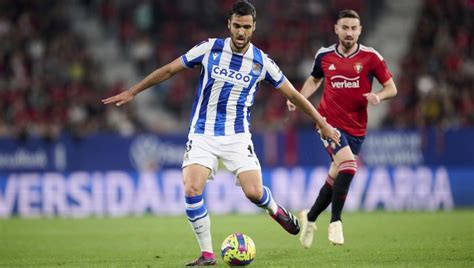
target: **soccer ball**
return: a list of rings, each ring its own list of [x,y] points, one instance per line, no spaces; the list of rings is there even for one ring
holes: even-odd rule
[[[223,242],[221,248],[221,257],[225,263],[231,266],[244,266],[249,264],[253,261],[255,257],[256,251],[255,245],[252,239],[248,236],[244,234],[240,233],[233,233],[226,238]]]

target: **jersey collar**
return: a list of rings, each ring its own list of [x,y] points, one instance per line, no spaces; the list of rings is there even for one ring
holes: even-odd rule
[[[360,46],[358,42],[357,44],[357,47],[355,51],[349,55],[347,57],[343,55],[343,54],[339,52],[338,48],[340,44],[338,42],[336,45],[335,52],[339,57],[344,58],[351,58],[357,54],[360,50]]]
[[[251,41],[250,44],[248,48],[244,53],[234,52],[231,47],[231,38],[229,37],[228,36],[225,40],[225,45],[228,46],[229,50],[234,54],[238,55],[243,56],[247,55],[252,48],[253,50],[253,45]]]

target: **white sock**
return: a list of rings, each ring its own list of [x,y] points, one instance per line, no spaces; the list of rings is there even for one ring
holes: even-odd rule
[[[211,224],[210,223],[210,218],[208,214],[205,217],[194,222],[189,221],[191,225],[201,250],[201,252],[205,251],[206,252],[213,253],[212,242],[212,240],[210,228]]]
[[[274,215],[277,212],[278,208],[278,207],[276,203],[273,199],[273,197],[270,203],[267,208],[267,210],[272,214],[270,215]]]
[[[205,251],[206,252],[213,253],[211,232],[210,229],[210,218],[206,207],[203,201],[202,195],[191,197],[185,197],[186,201],[185,203],[186,207],[186,212],[188,220],[192,227],[201,250],[201,252]]]
[[[261,199],[257,202],[255,202],[256,205],[260,207],[264,208],[272,215],[274,215],[277,211],[278,207],[273,198],[271,192],[269,188],[265,186],[263,186],[263,194]]]

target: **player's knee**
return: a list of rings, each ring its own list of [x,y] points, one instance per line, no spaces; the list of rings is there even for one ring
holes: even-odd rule
[[[340,163],[338,167],[338,173],[344,173],[353,175],[356,173],[357,169],[357,164],[355,160],[348,160]]]
[[[335,175],[334,177],[330,175],[328,175],[326,179],[325,183],[331,187],[333,186],[335,179]]]
[[[200,195],[202,193],[202,189],[199,188],[198,185],[196,185],[191,183],[189,184],[185,184],[184,187],[185,196],[189,197],[194,196]]]
[[[263,194],[263,189],[260,187],[251,187],[250,189],[246,189],[245,194],[248,199],[253,202],[258,202],[261,198]]]

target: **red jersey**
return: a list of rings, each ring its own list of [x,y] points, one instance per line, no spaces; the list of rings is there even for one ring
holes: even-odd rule
[[[365,136],[367,125],[367,110],[368,100],[362,95],[371,92],[373,76],[382,84],[389,80],[392,76],[380,54],[372,48],[357,44],[357,50],[347,57],[344,56],[337,51],[337,44],[328,47],[324,47],[318,50],[316,54],[312,72],[311,75],[319,79],[324,77],[324,89],[321,101],[318,110],[322,116],[326,117],[328,123],[335,127],[343,130],[353,136]]]

